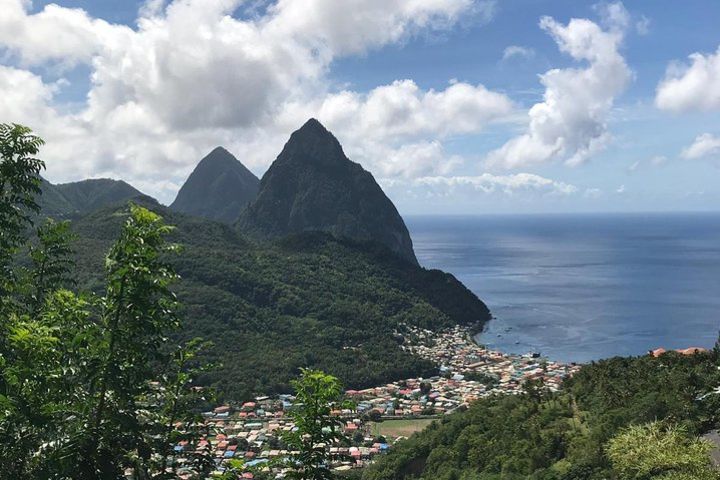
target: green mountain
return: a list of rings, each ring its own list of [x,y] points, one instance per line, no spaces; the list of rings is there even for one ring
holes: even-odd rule
[[[144,194],[124,181],[109,179],[88,179],[83,181],[61,184],[51,184],[43,179],[41,187],[42,194],[39,198],[39,202],[42,212],[47,215],[60,218],[67,217],[72,217],[89,213],[107,206],[124,203],[133,198],[146,196]]]
[[[231,154],[222,147],[217,147],[201,160],[179,191],[175,201],[169,206],[172,210],[215,220],[231,224],[237,220],[241,211],[256,197],[259,186],[259,179]]]
[[[311,119],[298,130],[293,133],[280,154],[262,178],[257,198],[241,215],[238,225],[241,230],[265,238],[277,238],[288,234],[309,231],[325,231],[337,237],[381,243],[405,260],[417,265],[409,233],[399,213],[369,172],[347,158],[338,140],[315,119]]]
[[[427,375],[437,371],[435,366],[402,350],[397,331],[407,324],[438,328],[458,323],[482,325],[490,316],[487,308],[478,298],[451,275],[435,270],[427,270],[400,258],[384,246],[376,243],[361,243],[319,232],[307,232],[256,244],[224,224],[175,212],[150,201],[142,201],[145,205],[162,215],[169,224],[177,225],[173,239],[184,246],[183,252],[172,260],[183,279],[177,284],[177,292],[185,307],[182,338],[202,337],[215,343],[208,358],[224,365],[206,379],[230,398],[243,399],[252,394],[289,391],[289,382],[302,366],[321,368],[340,377],[348,387],[360,388],[418,375]],[[124,217],[118,208],[106,208],[73,222],[79,238],[77,266],[82,273],[81,285],[92,290],[98,288],[106,250],[117,235]]]

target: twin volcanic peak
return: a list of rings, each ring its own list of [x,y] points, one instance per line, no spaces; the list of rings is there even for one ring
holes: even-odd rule
[[[221,147],[216,148],[202,159],[188,178],[169,208],[173,211],[236,225],[240,232],[259,238],[275,238],[301,232],[320,231],[362,242],[377,242],[411,263],[417,265],[409,232],[399,213],[369,172],[347,158],[338,140],[315,119],[311,119],[293,133],[280,154],[260,180],[228,151]],[[143,194],[122,180],[93,179],[68,184],[56,185],[43,181],[42,210],[47,216],[62,217],[82,215],[116,203],[124,203]]]
[[[238,225],[242,231],[262,237],[278,237],[306,231],[323,231],[340,238],[344,237],[360,241],[373,241],[383,244],[396,254],[412,263],[417,264],[409,232],[401,216],[369,172],[347,158],[338,140],[315,119],[311,119],[293,133],[280,154],[262,178],[257,198],[241,213]]]
[[[202,217],[230,224],[237,222],[240,212],[257,196],[260,180],[230,153],[222,147],[217,147],[200,161],[180,190],[174,202],[170,205],[170,209],[183,213]]]

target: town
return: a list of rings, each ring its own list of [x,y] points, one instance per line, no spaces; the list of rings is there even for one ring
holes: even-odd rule
[[[338,444],[326,446],[334,461],[333,468],[338,471],[361,468],[389,450],[394,443],[423,428],[435,419],[466,407],[476,399],[495,394],[519,394],[527,380],[535,381],[552,391],[558,390],[564,378],[576,372],[580,367],[550,361],[536,354],[514,355],[493,351],[476,344],[467,328],[457,327],[441,333],[405,326],[402,347],[417,355],[435,362],[439,368],[439,375],[428,378],[411,378],[364,390],[346,390],[346,396],[355,407],[335,410],[331,413],[343,422],[344,437]],[[294,396],[287,394],[274,397],[259,397],[238,405],[222,405],[202,414],[209,434],[196,445],[180,442],[175,448],[175,464],[188,467],[177,469],[181,478],[190,478],[193,472],[186,454],[203,452],[214,456],[218,474],[222,473],[231,460],[241,460],[248,471],[243,473],[243,478],[255,478],[251,468],[271,470],[272,461],[291,453],[283,448],[282,433],[293,430],[294,424],[286,414],[293,404]]]

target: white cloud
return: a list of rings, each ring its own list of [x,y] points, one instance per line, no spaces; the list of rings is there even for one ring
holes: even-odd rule
[[[457,82],[440,91],[431,90],[423,92],[413,80],[400,80],[388,85],[377,87],[365,95],[350,91],[345,91],[325,97],[318,109],[320,119],[337,128],[352,129],[362,135],[379,135],[383,138],[412,138],[429,134],[444,136],[456,134],[476,133],[483,129],[488,123],[508,115],[512,110],[512,102],[504,95],[490,91],[483,86]]]
[[[682,151],[681,157],[685,159],[696,159],[708,157],[716,155],[720,156],[720,136],[715,136],[709,133],[704,133],[695,138],[693,143]]]
[[[53,87],[44,83],[41,78],[27,71],[0,65],[0,105],[3,121],[12,121],[20,123],[41,119],[46,122],[53,114],[52,110],[47,105],[53,96]]]
[[[601,197],[603,193],[601,189],[597,188],[589,188],[584,191],[583,196],[583,197],[591,199],[597,199]]]
[[[68,181],[91,175],[122,177],[166,201],[198,159],[215,145],[222,144],[259,173],[275,158],[288,134],[311,116],[319,117],[346,143],[350,157],[385,175],[409,176],[445,173],[461,159],[445,153],[442,141],[448,136],[475,133],[512,110],[509,99],[480,85],[457,82],[442,90],[424,90],[410,80],[398,81],[363,94],[348,90],[332,94],[327,74],[332,62],[339,57],[358,54],[426,32],[448,28],[473,16],[480,23],[491,19],[495,2],[466,0],[280,0],[258,14],[237,18],[232,15],[240,7],[246,7],[241,0],[148,0],[140,9],[136,29],[96,19],[81,10],[49,5],[32,15],[25,0],[0,0],[0,47],[20,62],[21,68],[2,67],[0,79],[10,85],[0,100],[0,121],[21,121],[38,130],[48,142],[43,151],[52,181]],[[72,65],[82,63],[91,69],[91,83],[86,104],[67,115],[54,97],[63,84],[44,83],[39,76],[23,69],[29,66]]]
[[[529,58],[534,56],[535,52],[532,48],[515,45],[511,45],[504,49],[502,59],[507,60],[513,57],[518,57]]]
[[[631,20],[631,16],[630,14],[621,2],[614,2],[610,3],[606,2],[602,2],[594,5],[594,8],[599,15],[602,23],[608,30],[625,31],[628,27]]]
[[[296,106],[297,110],[294,114],[296,124],[314,113],[327,127],[338,135],[349,156],[369,168],[379,176],[395,176],[410,177],[433,174],[444,174],[462,162],[462,158],[446,154],[441,140],[450,136],[478,133],[490,123],[506,118],[513,110],[513,105],[506,96],[490,91],[483,86],[454,81],[445,90],[422,90],[413,80],[400,80],[388,85],[378,87],[365,94],[349,91],[327,95],[315,104],[304,104]]]
[[[508,175],[495,175],[487,173],[475,176],[427,176],[405,181],[399,180],[383,182],[391,188],[412,188],[422,191],[427,195],[434,196],[446,196],[456,194],[458,190],[468,190],[488,194],[518,195],[523,194],[556,195],[564,196],[578,193],[578,188],[573,185],[529,173],[520,173]]]
[[[434,29],[444,29],[458,22],[463,15],[474,12],[487,21],[492,15],[495,1],[451,0],[345,0],[341,2],[334,0],[279,0],[271,9],[274,18],[268,23],[269,29],[281,36],[299,36],[302,42],[315,46],[320,45],[336,54],[360,53],[372,48],[399,41],[421,30]]]
[[[635,26],[636,30],[639,35],[645,35],[649,34],[651,21],[648,17],[642,15],[638,21],[637,19]]]
[[[665,164],[667,161],[667,157],[662,155],[655,155],[657,156],[653,156],[650,160],[650,163],[655,166],[659,166]]]
[[[615,4],[605,18],[613,27],[603,31],[596,23],[586,19],[572,19],[567,25],[563,25],[548,17],[543,17],[539,25],[553,37],[561,51],[568,54],[577,61],[586,61],[589,65],[585,68],[553,69],[540,76],[541,83],[545,86],[544,101],[536,104],[528,111],[529,125],[526,133],[510,140],[500,148],[490,153],[487,160],[489,164],[512,168],[560,159],[569,165],[576,165],[585,161],[592,155],[605,147],[610,138],[606,122],[615,98],[624,90],[633,75],[619,51],[623,39],[624,17],[617,12],[621,10],[622,4]]]
[[[92,19],[84,10],[64,8],[54,4],[49,4],[41,11],[33,15],[28,15],[26,11],[29,3],[21,0],[0,0],[0,40],[0,45],[19,55],[25,64],[36,64],[51,60],[72,64],[83,62],[87,63],[105,45],[118,45],[132,35],[132,31],[129,27],[110,24],[102,20]]]
[[[667,157],[662,155],[656,155],[646,160],[638,160],[631,164],[628,168],[628,172],[634,172],[638,170],[642,166],[646,164],[655,167],[659,167],[667,162]]]
[[[686,65],[675,63],[671,63],[667,70],[665,77],[658,85],[655,101],[657,107],[666,110],[676,111],[705,110],[715,110],[720,109],[720,46],[714,54],[693,53],[689,57],[692,64]]]

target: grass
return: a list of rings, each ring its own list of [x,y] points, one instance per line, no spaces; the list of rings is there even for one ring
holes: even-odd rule
[[[408,437],[414,433],[422,430],[434,421],[431,419],[412,419],[406,420],[388,420],[372,424],[371,427],[372,437],[383,436],[386,438],[396,438],[402,436]]]

